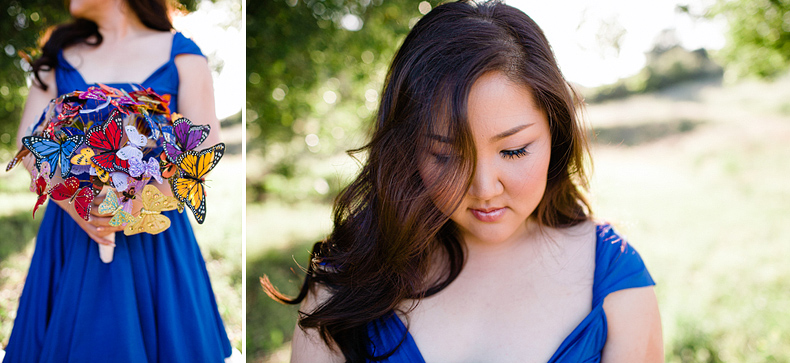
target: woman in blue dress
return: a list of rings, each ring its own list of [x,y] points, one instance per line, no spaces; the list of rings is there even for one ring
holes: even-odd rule
[[[660,318],[651,278],[637,252],[607,224],[594,221],[583,191],[586,187],[585,160],[589,156],[585,130],[579,117],[582,101],[562,75],[542,30],[523,12],[498,2],[476,3],[462,1],[436,6],[412,28],[390,66],[370,143],[360,150],[368,153],[359,176],[335,199],[333,232],[315,246],[302,290],[295,300],[281,295],[264,279],[264,289],[277,300],[301,304],[299,323],[292,341],[292,362],[663,362]]]
[[[89,221],[82,220],[68,201],[49,202],[36,240],[36,246],[3,362],[222,362],[231,355],[231,347],[217,307],[205,265],[186,213],[164,212],[172,223],[169,229],[157,235],[141,234],[126,236],[108,224],[110,217],[98,215],[96,206],[102,199],[96,197]],[[54,29],[42,50],[42,56],[32,64],[36,80],[30,90],[23,114],[17,141],[27,134],[50,99],[100,83],[131,92],[142,87],[171,97],[170,111],[181,113],[197,124],[211,124],[211,132],[204,144],[213,145],[219,141],[219,123],[215,116],[212,81],[206,60],[195,43],[171,29],[166,0],[71,0],[69,10],[75,20]],[[114,260],[106,265],[99,257],[99,244],[114,244]],[[172,195],[168,185],[155,184],[165,195]],[[23,162],[29,170],[34,167],[29,157]]]

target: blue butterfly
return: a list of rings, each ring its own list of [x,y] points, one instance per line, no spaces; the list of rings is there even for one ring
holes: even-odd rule
[[[56,137],[57,141],[45,137],[35,136],[24,137],[22,140],[23,145],[34,154],[36,161],[36,166],[39,170],[43,161],[48,161],[52,166],[49,177],[53,176],[58,165],[60,165],[61,175],[64,179],[68,176],[71,168],[70,155],[78,148],[85,143],[85,135],[75,135],[66,137],[62,134]]]

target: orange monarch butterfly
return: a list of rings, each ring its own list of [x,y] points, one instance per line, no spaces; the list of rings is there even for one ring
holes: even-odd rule
[[[206,208],[204,179],[205,175],[215,167],[223,155],[225,150],[225,143],[220,143],[207,149],[200,151],[188,150],[179,155],[175,163],[180,169],[177,177],[174,178],[171,185],[174,196],[180,201],[184,203],[192,210],[197,222],[202,224],[205,218]]]

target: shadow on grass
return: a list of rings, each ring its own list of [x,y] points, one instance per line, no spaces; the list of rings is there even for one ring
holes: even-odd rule
[[[683,119],[678,121],[631,125],[607,127],[598,127],[594,129],[595,137],[593,137],[593,141],[598,144],[633,146],[653,142],[665,138],[690,132],[706,122],[701,121],[687,120]]]
[[[0,216],[0,261],[3,261],[10,256],[20,252],[28,246],[36,235],[43,215],[44,210],[39,210],[38,216],[34,219],[29,210],[24,210],[13,214],[4,216]]]
[[[275,286],[288,296],[295,296],[298,292],[303,280],[304,274],[299,266],[304,266],[308,260],[310,250],[314,242],[310,241],[303,243],[298,243],[283,249],[272,249],[267,251],[259,257],[247,260],[247,293],[246,297],[247,309],[247,349],[248,361],[259,361],[290,340],[297,318],[298,306],[286,305],[281,304],[271,299],[263,292],[259,280],[264,274],[268,276]]]

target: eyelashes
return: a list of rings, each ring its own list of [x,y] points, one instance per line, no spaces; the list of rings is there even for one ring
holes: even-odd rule
[[[507,159],[516,159],[530,154],[530,152],[526,149],[532,144],[530,143],[518,149],[512,149],[504,150],[500,151],[500,155]],[[435,161],[435,162],[443,164],[447,163],[457,155],[449,153],[430,152]]]
[[[513,159],[520,158],[529,154],[527,150],[530,144],[528,144],[523,147],[518,149],[512,150],[504,150],[500,151],[500,154],[504,157],[509,159]]]

